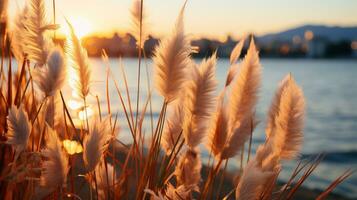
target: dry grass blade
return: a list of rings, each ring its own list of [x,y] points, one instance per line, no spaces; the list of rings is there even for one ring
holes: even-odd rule
[[[348,170],[345,172],[330,184],[316,199],[317,200],[321,200],[326,199],[327,196],[341,183],[353,174],[353,172],[352,170]]]
[[[281,192],[280,193],[278,197],[278,200],[280,200],[288,189],[290,188],[292,183],[297,176],[309,163],[310,162],[307,162],[303,164],[302,163],[301,159],[298,164],[295,168],[292,174],[287,182],[283,187]]]
[[[12,75],[12,66],[11,55],[9,54],[10,55],[8,61],[9,62],[8,65],[8,72],[7,89],[7,97],[8,107],[11,107],[13,103],[13,85],[12,80],[13,82]]]
[[[22,82],[26,77],[25,78],[26,70],[26,59],[24,59],[23,62],[20,72],[20,73],[17,84],[15,97],[14,98],[14,104],[18,107],[21,101],[20,102],[21,98],[21,90]],[[27,86],[26,84],[25,88],[25,90]]]
[[[127,79],[126,73],[124,67],[123,63],[122,65],[122,60],[120,59],[119,63],[121,71],[122,77],[124,81],[126,92],[128,104],[129,110],[130,111],[131,123],[134,124],[133,113],[132,108],[130,95]]]
[[[8,0],[2,0],[0,3],[0,21],[2,22],[7,16],[7,11],[8,7],[7,9],[8,5]]]
[[[307,179],[320,163],[323,159],[324,155],[319,155],[314,159],[310,165],[305,171],[301,178],[297,181],[296,185],[292,188],[288,194],[284,199],[288,200],[293,198],[293,196],[296,192],[301,186],[306,179]]]

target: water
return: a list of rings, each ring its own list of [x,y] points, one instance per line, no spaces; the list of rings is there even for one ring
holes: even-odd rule
[[[307,109],[304,146],[302,152],[303,157],[313,156],[323,152],[327,154],[325,159],[304,185],[311,188],[322,189],[347,169],[357,169],[357,71],[357,60],[317,60],[283,59],[262,59],[263,79],[259,102],[257,109],[257,115],[261,122],[254,133],[253,144],[254,149],[264,141],[264,124],[266,114],[275,90],[280,80],[287,74],[291,72],[300,86],[304,89],[307,105]],[[107,111],[105,87],[106,72],[104,63],[99,59],[91,59],[94,77],[93,90],[92,94],[101,97],[100,101],[103,112]],[[121,127],[120,140],[130,143],[131,138],[115,87],[111,79],[109,86],[112,113],[118,113]],[[130,94],[132,101],[132,107],[135,108],[137,65],[137,59],[123,59],[123,64],[126,72]],[[357,197],[357,175],[355,174],[337,188],[336,192],[353,197]],[[119,66],[119,59],[110,59],[110,67],[126,100],[124,85]],[[223,85],[229,64],[228,59],[219,59],[217,70],[217,76],[220,90]],[[148,60],[142,67],[142,72],[141,102],[144,103],[148,94],[145,66],[147,66],[150,74],[152,62]],[[279,178],[286,181],[294,168],[296,162],[286,162],[284,166],[284,170]],[[162,98],[154,92],[152,97],[155,120],[162,105]],[[231,161],[229,167],[232,171],[237,168],[237,161]],[[149,116],[144,124],[147,133],[150,129]],[[67,87],[66,100],[71,98],[70,92]],[[96,105],[95,97],[88,100],[91,104]],[[203,156],[207,158],[208,153],[204,151]]]

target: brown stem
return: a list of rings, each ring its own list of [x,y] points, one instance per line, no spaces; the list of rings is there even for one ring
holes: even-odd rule
[[[141,0],[140,15],[140,22],[139,39],[138,56],[138,70],[137,87],[137,96],[136,113],[136,117],[135,121],[134,132],[136,132],[137,127],[138,117],[140,97],[140,88],[141,70],[141,53],[142,35],[142,23],[143,5],[143,0]]]

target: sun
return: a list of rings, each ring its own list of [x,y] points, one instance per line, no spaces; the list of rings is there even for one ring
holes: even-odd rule
[[[72,25],[77,36],[77,37],[82,38],[85,36],[89,35],[93,30],[92,24],[86,19],[82,17],[76,16],[74,17],[72,17],[68,18],[68,20]],[[70,29],[66,23],[65,23],[61,25],[60,32],[66,35],[69,35],[70,33]]]

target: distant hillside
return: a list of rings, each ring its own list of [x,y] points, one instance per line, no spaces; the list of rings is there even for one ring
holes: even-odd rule
[[[295,36],[299,36],[300,38],[304,38],[304,33],[309,30],[313,32],[315,37],[316,36],[320,36],[325,38],[333,42],[337,41],[346,40],[357,40],[357,26],[353,27],[328,26],[318,25],[306,25],[302,26],[290,29],[280,32],[268,34],[262,36],[258,36],[257,39],[261,44],[264,44],[269,43],[273,41],[291,41],[291,39]]]

